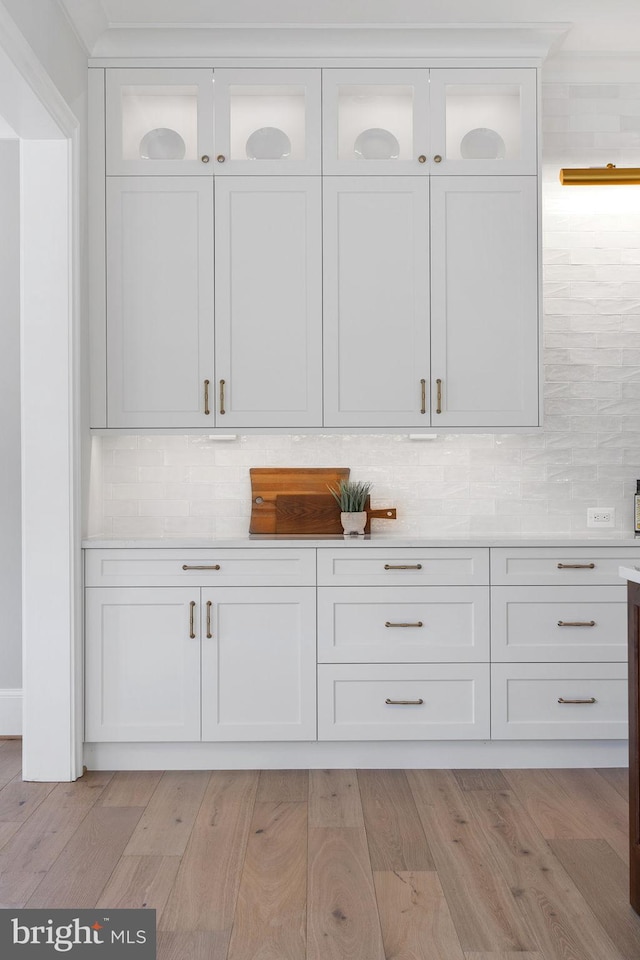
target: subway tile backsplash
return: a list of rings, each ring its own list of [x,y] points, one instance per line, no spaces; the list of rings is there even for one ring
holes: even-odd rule
[[[608,506],[616,509],[616,529],[601,532],[604,537],[632,531],[632,497],[640,471],[640,187],[562,188],[557,180],[559,167],[615,164],[640,166],[640,84],[543,84],[543,153],[544,429],[536,434],[474,435],[439,434],[435,440],[413,441],[406,435],[336,435],[242,436],[233,442],[215,442],[203,436],[102,436],[94,438],[91,534],[117,538],[241,537],[247,534],[250,511],[249,466],[350,466],[353,478],[373,481],[373,506],[396,505],[399,515],[395,522],[374,521],[377,529],[418,536],[585,536],[587,506]]]

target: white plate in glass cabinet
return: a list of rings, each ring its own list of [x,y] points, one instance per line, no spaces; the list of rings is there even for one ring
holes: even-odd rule
[[[316,69],[220,69],[215,71],[215,100],[216,110],[215,141],[215,175],[281,175],[319,175],[321,171],[321,95],[320,70]]]
[[[106,75],[106,175],[200,176],[213,174],[214,124],[214,96],[213,73],[210,69],[108,69]]]

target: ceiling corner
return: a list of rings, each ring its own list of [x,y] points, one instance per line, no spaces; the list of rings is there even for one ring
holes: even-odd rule
[[[79,41],[90,57],[93,53],[95,46],[100,37],[108,30],[109,22],[102,0],[56,0]]]

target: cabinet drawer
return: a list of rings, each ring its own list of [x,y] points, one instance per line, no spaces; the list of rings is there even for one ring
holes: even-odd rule
[[[621,548],[600,548],[596,546],[592,548],[492,548],[491,553],[491,583],[502,585],[561,585],[620,584],[619,566],[640,559],[640,551],[637,547]]]
[[[318,585],[361,585],[365,586],[392,585],[480,585],[488,583],[488,549],[441,548],[371,549],[346,547],[340,550],[318,549]]]
[[[627,676],[626,664],[564,664],[493,664],[492,669],[492,739],[624,739],[627,735]]]
[[[396,587],[386,588],[348,587],[324,588],[318,590],[318,658],[321,663],[348,663],[369,661],[377,663],[422,662],[489,661],[489,587]]]
[[[493,587],[492,592],[491,615],[491,644],[493,661],[525,662],[536,661],[566,662],[571,661],[627,661],[627,621],[626,588],[621,585],[605,587]]]
[[[166,586],[191,584],[195,586],[232,585],[315,585],[315,550],[275,549],[214,549],[98,549],[85,551],[85,582],[87,586],[106,586],[133,585]]]
[[[318,669],[318,727],[320,740],[485,739],[489,737],[489,666],[484,664],[437,664],[419,667],[394,664],[344,665],[320,665]]]

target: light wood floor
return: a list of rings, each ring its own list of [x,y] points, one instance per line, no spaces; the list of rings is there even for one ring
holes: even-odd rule
[[[158,911],[158,960],[615,960],[640,958],[640,919],[627,904],[627,776],[624,770],[143,772],[89,773],[75,783],[23,783],[20,778],[20,742],[0,741],[0,907],[151,907]]]

